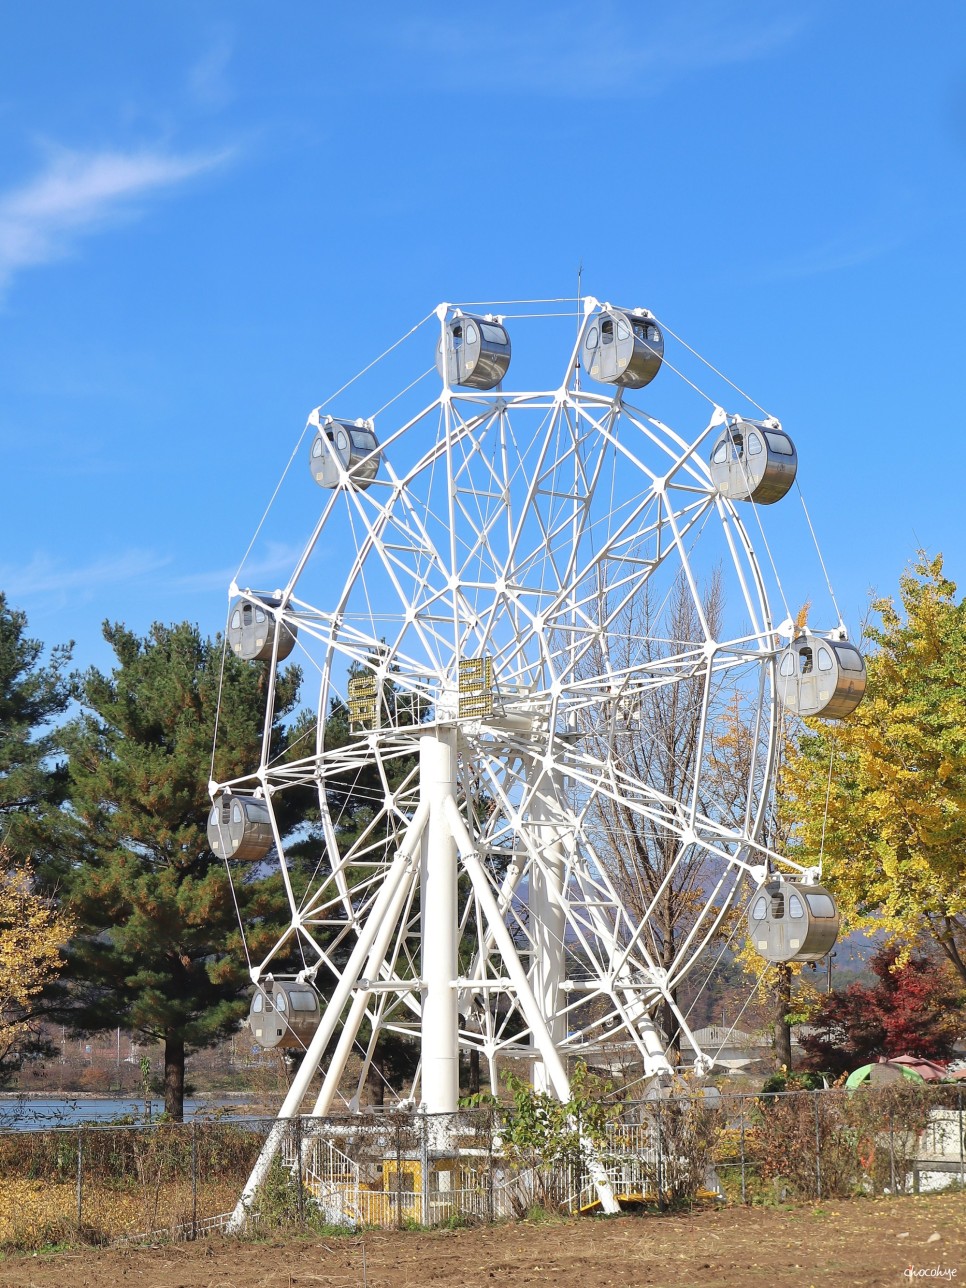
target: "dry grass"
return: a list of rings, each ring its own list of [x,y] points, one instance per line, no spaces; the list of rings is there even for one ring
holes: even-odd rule
[[[29,1251],[76,1242],[103,1244],[137,1234],[190,1226],[195,1207],[190,1184],[166,1184],[161,1191],[147,1192],[132,1187],[88,1186],[83,1187],[81,1222],[78,1226],[77,1183],[52,1183],[48,1180],[0,1180],[0,1249]],[[233,1180],[199,1187],[195,1217],[199,1220],[231,1210],[238,1198],[238,1185]]]

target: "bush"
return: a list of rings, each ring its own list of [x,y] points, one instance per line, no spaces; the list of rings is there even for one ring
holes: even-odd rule
[[[845,1115],[855,1143],[855,1155],[864,1183],[874,1192],[904,1192],[906,1185],[909,1161],[916,1156],[920,1136],[927,1125],[930,1107],[940,1107],[943,1097],[930,1094],[933,1090],[904,1081],[893,1085],[860,1088],[846,1100]]]
[[[763,1178],[785,1181],[799,1198],[844,1197],[855,1192],[859,1185],[854,1133],[847,1127],[845,1096],[828,1092],[787,1092],[759,1098],[756,1126],[757,1143]]]
[[[723,1111],[716,1102],[711,1102],[692,1087],[687,1087],[688,1094],[679,1094],[672,1098],[649,1103],[647,1107],[654,1147],[660,1149],[660,1177],[654,1175],[654,1188],[664,1200],[674,1203],[695,1198],[701,1190],[709,1188],[719,1139],[724,1126]]]

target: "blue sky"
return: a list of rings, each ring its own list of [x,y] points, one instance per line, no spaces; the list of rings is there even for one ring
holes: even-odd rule
[[[311,409],[441,301],[572,296],[580,262],[585,290],[605,300],[648,307],[780,417],[800,448],[800,478],[846,621],[858,625],[871,587],[889,593],[918,546],[946,553],[948,573],[966,589],[959,398],[966,338],[963,316],[966,195],[966,7],[952,0],[912,7],[887,0],[785,4],[694,0],[658,7],[635,3],[450,5],[189,3],[5,6],[0,54],[0,446],[4,482],[0,529],[0,586],[48,644],[75,638],[78,664],[110,665],[99,622],[120,619],[136,630],[188,617],[210,633],[224,626],[227,587]],[[261,553],[264,585],[285,580],[306,516],[293,516]],[[399,365],[386,376],[386,399],[405,381]],[[778,562],[792,566],[796,548],[779,537]]]

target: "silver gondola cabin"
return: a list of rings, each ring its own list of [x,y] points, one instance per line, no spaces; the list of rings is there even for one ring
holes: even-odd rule
[[[777,681],[779,698],[788,709],[801,716],[841,719],[852,713],[861,701],[866,691],[866,670],[864,660],[856,647],[844,639],[832,639],[803,632],[777,655]]]
[[[833,898],[826,888],[816,884],[806,884],[774,876],[757,890],[751,901],[747,918],[749,938],[755,951],[768,962],[777,963],[819,961],[830,952],[836,941],[840,923],[839,914]]]
[[[662,365],[664,350],[663,336],[652,315],[645,309],[626,310],[605,307],[601,313],[592,317],[585,329],[581,348],[583,364],[589,376],[598,381],[635,389],[644,387],[653,380]]]
[[[236,655],[244,660],[268,661],[272,659],[277,620],[275,616],[269,609],[278,607],[280,601],[277,597],[259,596],[237,603],[231,613],[227,632],[229,644]],[[294,647],[297,629],[294,625],[282,622],[278,648],[278,661],[288,657]]]
[[[372,423],[359,419],[353,422],[327,417],[321,424],[312,442],[310,464],[313,479],[321,487],[332,489],[338,488],[344,472],[348,473],[350,486],[357,490],[366,490],[377,475],[381,458]]]
[[[509,367],[511,356],[510,338],[504,326],[498,320],[459,314],[446,321],[443,335],[437,344],[436,366],[440,376],[444,376],[443,345],[445,339],[445,377],[450,385],[457,385],[482,390],[492,390],[502,381]]]
[[[248,1020],[253,1040],[262,1048],[271,1049],[304,1050],[310,1042],[319,1024],[321,1016],[319,997],[310,984],[300,982],[265,979],[256,989],[251,1002]]]
[[[266,857],[275,843],[268,808],[264,800],[225,792],[214,799],[207,826],[207,837],[212,851],[223,858],[257,862]]]
[[[733,418],[715,444],[710,457],[710,470],[716,489],[731,500],[746,500],[761,504],[771,504],[785,496],[794,482],[797,471],[797,453],[793,443],[777,421],[759,422]]]

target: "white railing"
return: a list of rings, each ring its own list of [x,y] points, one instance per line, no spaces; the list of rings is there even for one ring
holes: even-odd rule
[[[154,1230],[125,1234],[111,1241],[116,1244],[156,1242],[172,1238],[181,1241],[187,1241],[194,1238],[204,1237],[214,1232],[223,1232],[233,1214],[229,1212],[193,1220],[182,1220]]]

